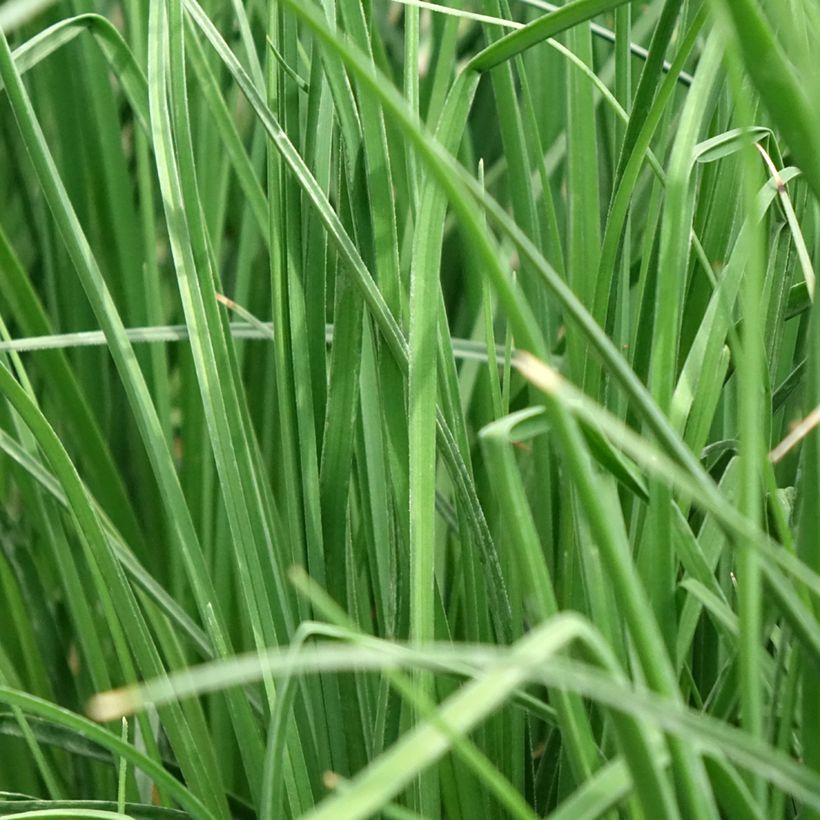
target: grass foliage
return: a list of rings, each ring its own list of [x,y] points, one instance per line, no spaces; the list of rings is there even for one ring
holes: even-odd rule
[[[536,0],[482,0],[465,8],[410,0],[44,0],[0,4],[0,555],[0,816],[105,818],[532,818],[820,818],[820,325],[813,311],[820,230],[819,12],[813,0],[574,0],[558,7]]]

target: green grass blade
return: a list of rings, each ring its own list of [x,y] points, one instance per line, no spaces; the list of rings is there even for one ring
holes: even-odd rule
[[[469,68],[476,71],[485,71],[513,57],[527,49],[545,40],[584,22],[598,15],[611,10],[622,4],[626,0],[574,0],[574,1],[534,21],[524,28],[510,34],[488,47],[470,60]]]

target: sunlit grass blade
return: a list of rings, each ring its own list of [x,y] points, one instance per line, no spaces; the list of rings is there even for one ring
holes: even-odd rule
[[[511,58],[534,45],[588,20],[621,4],[625,0],[574,0],[574,1],[534,21],[524,28],[505,37],[480,52],[469,63],[470,68],[477,71],[485,71]]]

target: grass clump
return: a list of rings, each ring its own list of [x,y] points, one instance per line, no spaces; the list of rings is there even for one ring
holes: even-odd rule
[[[811,101],[820,89],[812,48],[820,18],[808,0],[787,0],[787,12],[755,0],[574,0],[561,6],[491,0],[465,9],[426,3],[173,0],[7,3],[0,5],[0,126],[5,207],[0,220],[0,806],[2,816],[135,817],[812,817],[820,814],[820,433],[820,328],[813,311],[818,235],[820,123]]]

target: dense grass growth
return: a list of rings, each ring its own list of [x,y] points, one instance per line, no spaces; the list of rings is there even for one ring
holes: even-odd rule
[[[814,0],[573,0],[559,9],[538,0],[483,0],[464,9],[384,0],[9,0],[0,6],[0,540],[0,815],[133,818],[359,817],[820,818],[820,432],[820,325],[812,311],[820,236],[820,13]]]

